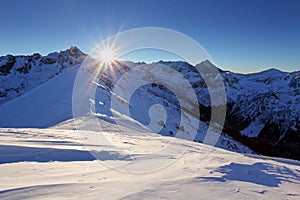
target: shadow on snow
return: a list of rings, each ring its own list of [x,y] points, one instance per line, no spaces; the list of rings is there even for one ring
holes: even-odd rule
[[[284,181],[289,182],[296,183],[300,184],[300,171],[296,170],[292,170],[286,167],[282,166],[274,165],[266,163],[259,162],[251,165],[236,163],[232,163],[220,167],[213,171],[223,174],[221,177],[197,177],[197,179],[208,181],[216,181],[221,182],[232,181],[236,181],[247,182],[265,186],[272,187],[277,187]]]
[[[125,160],[129,158],[125,155],[123,155],[118,152],[112,151],[105,151],[93,152],[93,156],[89,151],[69,149],[42,148],[38,147],[11,146],[9,145],[0,145],[0,164],[8,163],[23,162],[44,162],[59,161],[63,162],[80,161],[91,161],[96,160],[95,156],[100,160]]]

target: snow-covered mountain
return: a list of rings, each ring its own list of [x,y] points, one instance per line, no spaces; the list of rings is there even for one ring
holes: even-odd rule
[[[227,116],[223,132],[217,146],[237,151],[246,152],[252,151],[240,143],[245,144],[257,152],[268,155],[293,158],[300,160],[300,127],[299,123],[300,109],[300,72],[287,73],[273,69],[253,74],[238,74],[218,69],[224,82],[227,98]],[[20,64],[14,64],[12,56],[1,57],[1,79],[6,80],[18,79],[18,84],[5,82],[2,91],[2,102],[6,102],[0,106],[0,127],[48,127],[67,119],[72,118],[72,88],[77,71],[86,56],[74,47],[69,50],[34,59],[33,63],[40,63],[48,57],[55,57],[56,63],[47,64],[44,73],[37,64],[26,74],[17,66],[25,66],[27,56],[16,57]],[[164,107],[167,113],[167,118],[159,133],[163,135],[172,136],[180,129],[179,125],[181,112],[179,108],[179,103],[175,95],[168,88],[158,84],[148,84],[141,87],[135,92],[130,100],[130,117],[142,124],[146,125],[150,122],[149,111],[152,105],[158,104]],[[208,127],[211,115],[211,100],[204,80],[190,64],[183,62],[162,62],[147,64],[151,67],[159,64],[171,67],[182,74],[189,82],[196,94],[199,102],[200,112],[200,119],[198,133],[194,140],[202,142]],[[93,100],[95,108],[92,112],[103,119],[112,117],[111,98],[115,95],[112,90],[119,79],[130,70],[145,63],[121,62],[115,62],[109,71],[104,71],[99,78],[96,94]],[[20,80],[26,80],[24,84],[26,89],[18,89],[25,94],[8,102],[7,101],[19,95],[12,88],[21,88]],[[216,67],[207,60],[195,67]],[[44,77],[41,82],[36,80],[38,76]],[[67,65],[62,65],[62,57],[66,61]],[[186,105],[187,114],[191,108]],[[54,78],[54,76],[63,71],[65,72]],[[29,92],[33,87],[37,87]]]
[[[250,147],[256,151],[267,155],[288,157],[300,160],[300,75],[300,71],[290,73],[284,72],[274,69],[267,70],[259,73],[249,74],[238,74],[218,69],[222,77],[225,87],[227,98],[227,116],[223,132]],[[179,104],[176,98],[172,92],[163,86],[155,84],[150,84],[142,87],[135,94],[132,98],[130,104],[132,109],[131,112],[132,117],[144,124],[148,124],[150,119],[148,115],[149,108],[154,104],[160,104],[165,107],[172,120],[167,120],[165,126],[160,133],[164,135],[171,135],[178,130],[178,124],[180,113]],[[211,118],[211,99],[205,82],[194,67],[184,62],[158,62],[150,65],[162,64],[171,67],[184,75],[189,81],[197,95],[200,106],[200,118],[202,122],[202,130],[207,130],[207,125]],[[102,94],[98,100],[105,103],[105,106],[98,106],[98,112],[110,112],[107,108],[109,104],[111,92],[105,92],[106,96]],[[110,91],[116,81],[111,81],[118,78],[118,76],[112,77],[104,75],[100,83],[107,86],[103,91]],[[208,61],[204,61],[196,66],[197,68],[205,67],[216,68]],[[200,132],[194,140],[203,141],[203,132]],[[129,67],[125,66],[123,72]],[[118,64],[118,69],[123,67]],[[110,82],[109,86],[104,83]],[[214,88],[209,89],[214,90]]]
[[[61,73],[66,69],[78,64],[82,63],[86,56],[85,54],[80,51],[77,47],[72,47],[64,51],[51,53],[46,56],[41,56],[40,54],[36,53],[30,56],[17,56],[9,55],[0,57],[0,105],[15,98],[21,95],[26,93],[36,87],[46,82]]]
[[[223,78],[226,85],[228,102],[228,114],[226,120],[225,131],[233,136],[238,134],[239,140],[259,152],[274,156],[283,156],[300,160],[300,75],[300,71],[288,73],[274,69],[270,69],[259,73],[245,75],[228,72],[222,73]]]

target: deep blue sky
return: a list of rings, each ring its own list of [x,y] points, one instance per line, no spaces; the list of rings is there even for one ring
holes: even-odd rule
[[[107,36],[117,33],[118,29],[127,30],[133,28],[148,26],[155,26],[173,29],[188,35],[198,41],[208,52],[214,60],[221,68],[242,72],[251,72],[273,67],[286,71],[300,70],[300,1],[296,0],[216,0],[201,1],[175,0],[77,0],[0,0],[1,9],[0,14],[0,55],[11,54],[30,54],[37,52],[44,54],[65,49],[73,45],[88,53],[94,46]]]

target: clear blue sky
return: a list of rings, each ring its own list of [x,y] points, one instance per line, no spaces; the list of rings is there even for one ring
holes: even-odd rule
[[[148,26],[155,26],[173,29],[188,35],[198,41],[208,52],[217,64],[223,68],[241,72],[248,72],[261,70],[272,67],[278,68],[285,71],[300,70],[300,0],[211,0],[204,1],[174,0],[76,0],[0,0],[1,9],[0,14],[0,55],[11,54],[30,54],[37,52],[44,54],[54,51],[64,50],[72,45],[77,45],[83,52],[89,52],[93,46],[109,35],[117,33],[118,29],[127,30],[133,28]]]

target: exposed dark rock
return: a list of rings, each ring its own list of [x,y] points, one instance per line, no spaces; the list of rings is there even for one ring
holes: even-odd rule
[[[7,56],[0,57],[0,61],[6,59],[8,60],[4,63],[5,64],[0,65],[0,75],[6,75],[10,73],[10,71],[14,65],[16,61],[16,58],[15,57],[11,55],[7,55]]]
[[[54,58],[48,57],[46,57],[42,59],[41,62],[46,65],[48,65],[56,63],[58,61]]]
[[[8,92],[4,90],[0,90],[0,97],[6,97],[7,93]]]
[[[18,73],[28,74],[30,70],[32,67],[32,65],[28,63],[25,63],[23,67],[16,69],[16,71],[20,72]]]

